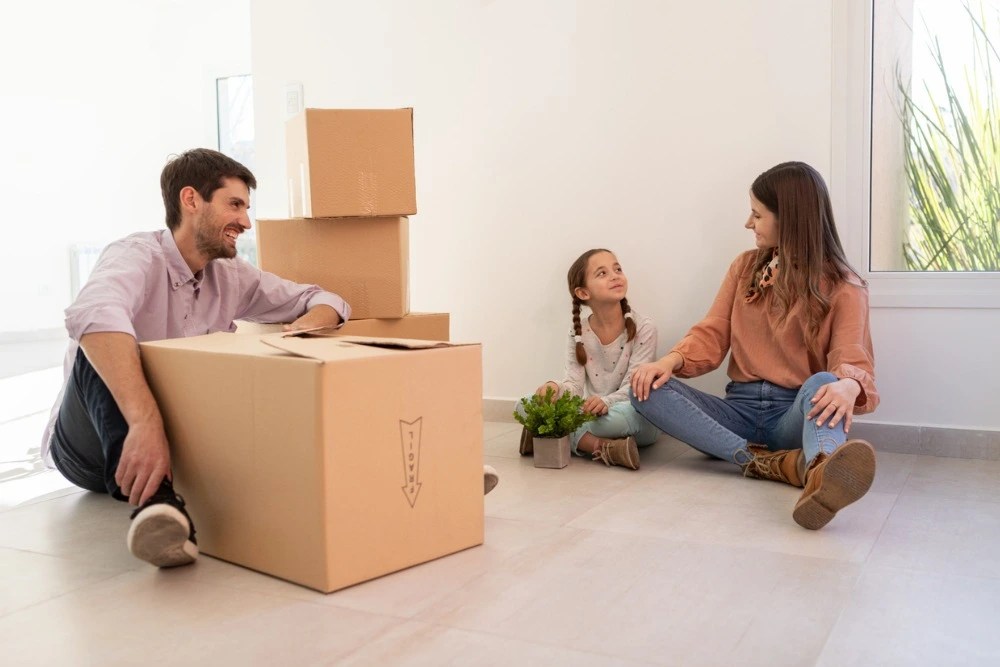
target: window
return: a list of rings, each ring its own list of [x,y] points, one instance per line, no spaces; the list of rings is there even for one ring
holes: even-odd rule
[[[875,0],[872,14],[871,151],[870,272],[994,272],[1000,270],[1000,0],[972,0],[968,2],[932,0]]]
[[[216,79],[219,151],[246,166],[251,172],[255,172],[255,155],[252,75],[242,75]],[[256,237],[252,232],[240,236],[237,242],[237,252],[240,257],[255,266],[257,265]],[[249,214],[251,223],[255,223],[255,209],[252,205]]]
[[[897,308],[1000,309],[1000,272],[977,270],[908,270],[904,264],[903,233],[910,223],[904,166],[903,131],[891,96],[886,100],[892,90],[885,63],[913,57],[912,22],[899,19],[913,14],[920,0],[869,0],[832,3],[832,83],[830,188],[842,238],[850,260],[870,283],[871,306]],[[990,0],[982,6],[996,23],[996,0]],[[892,21],[887,28],[881,20],[895,16],[897,36],[893,37]],[[931,2],[964,11],[961,2]],[[973,0],[969,11],[979,10],[978,0]],[[895,65],[888,65],[888,71],[895,75]],[[900,39],[899,35],[908,36],[908,42]],[[1000,70],[994,67],[994,78]]]

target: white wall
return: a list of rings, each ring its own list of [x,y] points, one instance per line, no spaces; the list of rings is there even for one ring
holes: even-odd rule
[[[1000,431],[1000,363],[997,350],[1000,327],[1000,309],[901,308],[873,308],[871,317],[882,406],[868,421],[928,426],[941,426]]]
[[[215,78],[250,72],[249,0],[93,0],[83,3],[72,0],[47,0],[0,9],[0,57],[4,73],[0,91],[0,183],[3,195],[5,242],[0,245],[0,302],[4,303],[0,332],[25,331],[63,327],[63,310],[69,302],[69,246],[74,243],[103,243],[135,231],[157,229],[164,225],[158,176],[169,154],[199,146],[216,147]]]
[[[287,216],[283,145],[283,90],[288,83],[303,83],[307,107],[414,107],[418,213],[411,221],[412,309],[451,311],[454,339],[483,341],[486,397],[515,397],[562,373],[564,334],[571,322],[564,273],[574,257],[590,246],[615,249],[631,279],[630,302],[659,322],[662,352],[704,314],[732,257],[752,243],[742,226],[748,209],[747,190],[755,175],[781,160],[806,160],[830,177],[832,113],[841,112],[831,92],[832,3],[795,0],[735,0],[721,2],[566,0],[438,1],[370,0],[364,3],[254,0],[251,5],[259,191],[258,216]],[[984,337],[999,324],[996,311],[925,311],[907,309],[872,313],[883,403],[875,421],[996,428],[1000,422],[985,396],[997,396],[996,373],[988,381],[964,350],[983,348]],[[927,387],[927,353],[940,353],[943,334],[958,335],[960,346],[945,357],[953,380],[942,390]],[[846,237],[863,234],[859,221],[840,218]],[[695,384],[717,391],[724,380],[719,372]],[[968,375],[984,384],[960,383]]]

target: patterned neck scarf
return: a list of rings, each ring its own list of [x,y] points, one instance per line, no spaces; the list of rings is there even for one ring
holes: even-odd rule
[[[762,268],[755,278],[753,286],[751,286],[745,295],[745,303],[752,303],[759,299],[765,288],[773,285],[777,278],[779,270],[779,255],[778,250],[776,247],[772,252],[771,259]]]

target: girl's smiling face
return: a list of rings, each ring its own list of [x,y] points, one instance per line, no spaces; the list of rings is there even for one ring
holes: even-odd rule
[[[626,297],[628,281],[615,255],[609,252],[600,252],[591,256],[588,260],[584,283],[585,286],[576,290],[577,297],[584,301],[589,301],[593,299],[600,301],[617,302]]]

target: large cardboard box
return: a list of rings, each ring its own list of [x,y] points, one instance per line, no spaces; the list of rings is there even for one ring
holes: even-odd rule
[[[363,217],[412,215],[416,213],[412,108],[388,110],[358,110],[308,109],[286,122],[286,153],[291,217]]]
[[[262,269],[299,283],[316,284],[343,297],[352,307],[352,319],[387,318],[401,318],[409,312],[408,261],[409,253],[408,220],[405,216],[372,219],[346,218],[333,220],[299,219],[257,221],[258,260]]]
[[[341,335],[348,335],[373,337],[415,339],[435,341],[448,341],[450,334],[450,315],[446,313],[410,313],[402,318],[386,319],[352,319],[333,333]],[[238,334],[262,334],[282,331],[282,324],[265,324],[246,321],[236,321]]]
[[[219,333],[140,345],[144,370],[163,415],[172,450],[175,486],[184,497],[196,526],[198,543],[204,553],[322,591],[329,592],[471,547],[483,542],[481,351],[479,344],[415,349],[377,347],[360,338],[260,336]],[[416,341],[394,341],[411,347]]]

